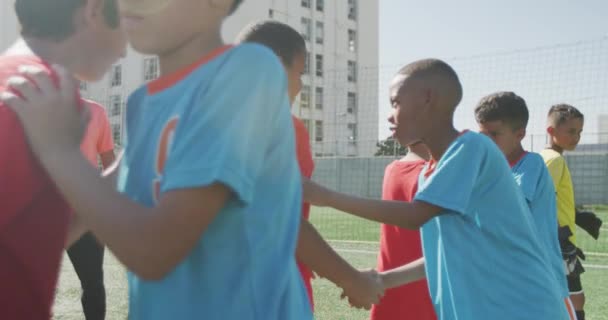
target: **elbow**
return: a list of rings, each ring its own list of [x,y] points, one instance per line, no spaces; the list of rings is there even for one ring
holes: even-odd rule
[[[162,280],[168,276],[174,268],[161,265],[157,263],[148,263],[141,266],[130,270],[131,272],[141,279],[147,281],[158,281]]]
[[[424,224],[416,220],[406,219],[401,219],[397,221],[396,226],[397,226],[404,229],[411,230],[419,230]]]
[[[146,250],[140,251],[135,254],[130,254],[128,258],[123,263],[129,270],[138,277],[146,281],[159,281],[165,278],[176,268],[180,261],[170,254],[162,254],[163,250],[156,246],[157,250]]]

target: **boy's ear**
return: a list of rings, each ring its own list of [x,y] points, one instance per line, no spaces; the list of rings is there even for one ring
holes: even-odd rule
[[[546,131],[549,135],[553,136],[554,132],[555,128],[554,130],[554,127],[550,126],[548,126],[546,130]]]

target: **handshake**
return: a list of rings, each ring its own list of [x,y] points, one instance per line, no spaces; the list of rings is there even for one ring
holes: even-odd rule
[[[378,304],[384,293],[387,288],[386,288],[382,274],[373,269],[365,270],[359,271],[359,276],[346,283],[339,285],[343,291],[341,295],[342,299],[347,298],[350,305],[355,308],[369,310],[373,304]]]

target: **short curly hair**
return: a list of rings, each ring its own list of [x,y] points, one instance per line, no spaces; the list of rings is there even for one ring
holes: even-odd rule
[[[508,125],[514,130],[518,130],[527,126],[529,119],[529,113],[528,108],[524,99],[513,92],[508,92],[497,92],[484,97],[481,99],[475,109],[475,116],[478,123],[483,123],[495,121],[501,121]]]
[[[237,38],[237,43],[248,42],[261,44],[271,49],[282,61],[286,66],[291,66],[294,60],[298,55],[302,55],[306,53],[306,42],[300,33],[288,25],[277,21],[269,20],[255,23],[250,25],[243,29]]]
[[[562,103],[562,104],[553,105],[550,109],[548,113],[548,121],[549,125],[556,127],[571,119],[580,119],[584,120],[584,115],[578,109],[571,105]]]

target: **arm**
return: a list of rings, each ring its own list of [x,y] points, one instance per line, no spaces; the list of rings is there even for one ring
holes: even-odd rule
[[[437,206],[421,201],[414,201],[410,203],[399,201],[373,200],[349,195],[330,190],[316,183],[309,179],[303,179],[304,200],[314,205],[327,206],[349,213],[362,218],[378,222],[415,230],[420,228],[425,223],[432,218],[440,214],[443,209]]]
[[[80,218],[76,215],[74,215],[71,220],[69,225],[65,248],[67,249],[73,245],[74,243],[78,241],[87,230],[84,225],[80,220]]]
[[[216,184],[206,187],[167,192],[162,195],[159,204],[154,208],[146,208],[117,193],[111,185],[100,179],[97,170],[87,162],[78,149],[50,154],[41,158],[52,177],[75,211],[81,213],[82,222],[91,229],[101,241],[105,243],[125,266],[145,279],[159,279],[163,277],[184,259],[230,196],[230,192],[224,185]]]
[[[297,258],[320,276],[328,279],[338,286],[344,289],[345,295],[349,296],[351,301],[354,305],[369,308],[371,304],[378,303],[379,297],[383,295],[383,291],[381,283],[375,274],[359,272],[333,250],[312,225],[309,221],[302,219],[301,226],[296,253]]]
[[[426,278],[425,267],[425,258],[421,258],[412,262],[397,268],[385,271],[380,273],[382,280],[385,289],[395,288]]]

